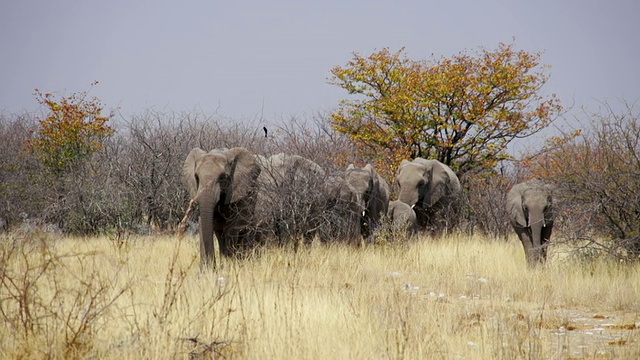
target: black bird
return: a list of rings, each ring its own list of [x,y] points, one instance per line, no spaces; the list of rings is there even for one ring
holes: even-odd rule
[[[263,130],[265,134],[265,139],[267,137],[268,131],[266,127],[263,127]]]

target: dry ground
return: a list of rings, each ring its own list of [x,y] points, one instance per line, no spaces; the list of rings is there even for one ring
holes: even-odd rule
[[[577,261],[556,250],[546,267],[527,270],[521,245],[513,238],[508,242],[458,235],[437,240],[426,238],[403,244],[386,244],[357,248],[339,245],[314,245],[296,252],[288,249],[269,249],[254,259],[242,261],[224,260],[219,271],[199,271],[197,238],[143,237],[116,241],[112,238],[58,238],[47,234],[13,235],[0,238],[0,310],[0,357],[5,358],[45,358],[152,359],[197,358],[298,359],[629,359],[640,359],[640,266],[604,260]]]

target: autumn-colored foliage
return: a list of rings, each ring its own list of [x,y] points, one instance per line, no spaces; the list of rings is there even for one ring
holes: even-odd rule
[[[45,118],[39,121],[40,127],[33,138],[29,139],[28,146],[36,152],[44,165],[55,173],[61,173],[70,170],[81,161],[102,148],[104,140],[112,135],[114,130],[107,124],[112,115],[102,115],[103,106],[97,98],[88,96],[88,91],[75,93],[67,97],[58,98],[50,93],[43,93],[37,89],[34,94],[38,102],[46,107],[48,112]],[[98,83],[94,82],[92,86]]]
[[[464,52],[449,58],[422,60],[410,60],[402,49],[395,53],[386,48],[367,57],[357,54],[346,65],[333,68],[330,83],[341,87],[357,97],[342,101],[337,112],[332,115],[332,125],[337,131],[347,134],[363,153],[378,159],[379,165],[397,166],[401,159],[419,157],[437,159],[461,173],[493,168],[498,161],[509,157],[505,149],[513,139],[530,136],[548,125],[562,109],[559,100],[553,95],[545,97],[538,93],[548,79],[547,67],[539,65],[541,54],[514,50],[512,45],[500,44],[496,50],[482,49],[471,55]]]
[[[579,141],[582,134],[581,130],[574,131],[551,137],[547,139],[542,149],[533,154],[526,155],[518,161],[519,180],[524,181],[536,178],[546,179],[549,178],[554,178],[561,175],[565,176],[575,171],[571,168],[577,164],[584,164],[592,169],[592,171],[597,171],[600,166],[597,162],[592,162],[590,158],[600,151],[596,149],[591,149],[588,144]]]

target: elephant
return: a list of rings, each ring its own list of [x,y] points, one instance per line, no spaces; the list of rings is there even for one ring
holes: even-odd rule
[[[324,198],[322,215],[319,234],[320,240],[325,243],[332,239],[352,239],[360,235],[360,231],[355,224],[357,224],[362,212],[357,202],[356,194],[356,190],[346,181],[344,171],[340,173],[330,174],[325,177],[322,189]]]
[[[398,188],[398,199],[414,209],[420,229],[438,232],[449,227],[455,226],[461,191],[460,181],[451,168],[437,160],[429,160],[421,158],[417,158],[412,161],[404,160],[400,164],[396,178],[396,184]]]
[[[399,200],[394,200],[389,202],[387,216],[390,222],[391,229],[394,233],[399,234],[404,233],[411,236],[418,228],[417,217],[412,207],[405,203]]]
[[[256,156],[245,148],[236,147],[229,149],[216,149],[206,152],[199,148],[192,149],[185,160],[183,168],[183,181],[187,187],[193,203],[199,204],[200,244],[201,268],[216,267],[214,244],[214,232],[217,239],[221,256],[229,257],[239,255],[250,246],[255,243],[255,223],[254,214],[256,202],[257,180],[261,170],[256,160]]]
[[[345,179],[351,191],[359,215],[354,223],[356,235],[360,235],[367,240],[371,240],[373,232],[381,223],[381,218],[387,213],[389,200],[390,189],[387,183],[375,170],[371,164],[367,164],[361,168],[350,163],[345,172]]]
[[[548,243],[550,239],[553,227],[554,217],[552,202],[552,191],[551,187],[540,180],[536,179],[516,184],[507,194],[506,203],[506,209],[511,224],[523,245],[527,262],[531,266],[546,262]]]
[[[262,170],[259,177],[260,190],[258,196],[259,227],[264,237],[275,236],[281,246],[296,236],[302,236],[307,242],[311,241],[319,225],[324,198],[320,188],[322,184],[325,174],[324,170],[314,162],[301,156],[279,153],[268,158],[260,157],[260,162]]]

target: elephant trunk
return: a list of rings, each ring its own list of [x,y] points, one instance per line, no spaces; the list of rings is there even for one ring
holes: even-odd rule
[[[543,231],[543,227],[546,226],[544,217],[541,212],[540,214],[530,214],[529,221],[529,225],[531,233],[532,248],[532,252],[531,256],[534,257],[530,260],[535,263],[544,262],[545,260],[544,256],[545,252],[542,247],[544,246],[542,237]]]
[[[205,190],[196,198],[200,206],[200,239],[201,267],[203,268],[209,266],[216,267],[215,250],[214,246],[215,210],[220,198],[220,190],[219,187],[213,189]]]

